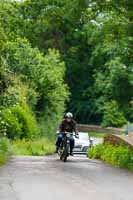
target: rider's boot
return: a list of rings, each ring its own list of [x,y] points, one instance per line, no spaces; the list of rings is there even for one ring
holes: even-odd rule
[[[59,148],[57,146],[55,152],[56,153],[58,153]]]
[[[74,154],[73,155],[73,150],[70,150],[70,155],[73,156]]]

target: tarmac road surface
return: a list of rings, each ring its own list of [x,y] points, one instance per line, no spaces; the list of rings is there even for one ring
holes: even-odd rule
[[[64,163],[59,160],[58,156],[35,157],[27,156],[22,156],[14,157],[8,162],[6,166],[0,167],[0,200],[69,200],[123,200],[133,200],[133,174],[125,170],[114,168],[100,161],[87,159],[85,156],[80,156],[76,155],[73,157],[69,157],[68,162]]]

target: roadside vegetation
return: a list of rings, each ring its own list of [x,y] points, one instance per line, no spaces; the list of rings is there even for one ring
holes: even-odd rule
[[[0,139],[0,165],[4,164],[8,159],[10,155],[11,152],[9,140],[7,138],[3,137],[1,138]]]
[[[52,135],[58,124],[65,110],[71,110],[79,123],[96,124],[107,126],[121,127],[128,121],[133,122],[133,74],[132,65],[133,61],[132,54],[132,40],[131,17],[132,1],[103,0],[103,1],[74,0],[67,0],[57,1],[59,0],[21,1],[1,0],[0,5],[0,75],[1,79],[0,84],[0,109],[4,109],[18,104],[23,108],[23,103],[27,105],[31,111],[42,134]]]
[[[89,150],[87,156],[90,158],[96,159],[100,159],[112,165],[113,166],[123,168],[129,169],[129,170],[133,171],[133,150],[129,149],[128,147],[122,146],[115,146],[107,144],[100,144],[95,146],[90,149]]]
[[[44,139],[32,140],[34,141],[28,140],[24,140],[26,139],[21,140],[17,140],[12,142],[12,153],[15,155],[25,155],[38,156],[49,155],[54,153],[55,149],[55,147],[54,142],[52,142],[49,140],[45,138]]]
[[[52,141],[46,138],[43,138],[35,140],[26,139],[20,140],[8,141],[10,140],[5,137],[1,137],[3,138],[0,138],[0,165],[4,165],[10,156],[11,155],[22,155],[37,156],[50,155],[54,153],[55,149],[54,141]]]
[[[87,134],[91,137],[98,138],[105,138],[103,137],[107,134],[106,133],[102,133],[94,132],[90,132]]]
[[[95,124],[106,126],[121,127],[128,121],[133,122],[133,80],[132,33],[131,25],[132,11],[132,0],[122,1],[112,0],[106,1],[76,0],[34,0],[30,1],[0,0],[0,140],[5,144],[9,143],[3,137],[9,138],[16,153],[34,154],[48,153],[45,147],[50,145],[50,154],[52,148],[48,141],[53,141],[54,135],[65,111],[72,111],[78,123]],[[4,152],[4,146],[1,146],[1,152]],[[20,144],[22,151],[18,152]],[[35,149],[39,146],[39,153]],[[5,159],[9,156],[7,152]],[[33,150],[28,150],[29,146]]]

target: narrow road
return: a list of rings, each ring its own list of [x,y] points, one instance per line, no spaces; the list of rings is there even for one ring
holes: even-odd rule
[[[22,156],[20,157],[14,157],[8,162],[6,166],[0,168],[0,200],[69,200],[122,200],[133,200],[133,174],[125,170],[114,168],[107,165],[100,161],[94,160],[90,160],[83,156],[70,157],[67,163],[64,163],[59,160],[57,156],[39,157],[27,157]]]

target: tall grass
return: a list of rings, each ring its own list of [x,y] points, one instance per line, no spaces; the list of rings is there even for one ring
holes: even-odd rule
[[[0,139],[0,165],[4,164],[7,160],[10,154],[10,144],[8,139],[4,137],[3,137],[1,138]]]
[[[9,142],[9,139],[5,138],[7,137],[4,137],[0,138],[0,165],[6,164],[5,163],[8,159],[11,154],[16,155],[24,155],[37,156],[50,155],[54,153],[55,149],[54,141],[50,141],[49,139],[44,138],[36,140],[25,140],[27,139],[19,140],[13,140]]]
[[[88,157],[91,158],[100,159],[114,166],[120,167],[122,168],[126,168],[133,171],[133,150],[132,150],[125,146],[115,146],[107,144],[100,144],[91,148],[88,152]]]
[[[104,133],[94,132],[90,132],[88,133],[90,137],[99,138],[105,138],[103,137],[108,134]]]
[[[42,139],[30,141],[29,139],[29,141],[24,139],[22,140],[17,140],[12,142],[12,150],[13,154],[18,155],[31,155],[36,156],[49,155],[54,153],[55,149],[55,147],[54,142],[52,142],[49,140],[45,138]]]

